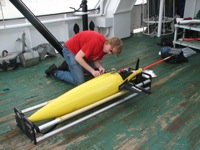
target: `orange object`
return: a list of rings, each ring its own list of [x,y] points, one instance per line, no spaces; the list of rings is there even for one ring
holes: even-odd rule
[[[184,38],[181,40],[188,41],[192,41],[196,40],[200,41],[200,38]]]

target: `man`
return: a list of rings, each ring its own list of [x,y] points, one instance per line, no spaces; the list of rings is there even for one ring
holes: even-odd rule
[[[68,66],[68,67],[67,71],[66,69],[57,68],[55,64],[54,64],[48,68],[45,72],[47,75],[51,75],[59,79],[70,83],[74,85],[78,85],[83,83],[85,81],[84,72],[88,72],[95,77],[99,76],[104,73],[105,70],[100,61],[103,57],[104,55],[109,54],[114,54],[118,55],[121,53],[122,47],[122,43],[121,39],[115,37],[111,38],[107,38],[105,37],[101,34],[95,31],[86,30],[88,31],[83,31],[76,34],[65,43],[65,46],[62,51],[65,59]]]

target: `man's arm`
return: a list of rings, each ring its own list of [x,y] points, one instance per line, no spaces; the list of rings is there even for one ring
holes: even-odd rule
[[[95,77],[99,76],[100,74],[100,72],[99,71],[95,71],[84,59],[85,54],[81,49],[75,56],[75,60],[83,67],[88,71]]]

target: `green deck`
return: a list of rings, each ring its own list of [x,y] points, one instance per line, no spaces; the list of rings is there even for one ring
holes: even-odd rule
[[[63,58],[59,55],[54,58],[49,58],[41,62],[37,65],[29,68],[20,67],[16,70],[5,72],[0,72],[0,149],[26,150],[31,149],[71,149],[94,150],[100,150],[123,149],[129,150],[133,149],[138,150],[196,150],[200,150],[200,84],[200,61],[199,54],[189,57],[189,62],[180,64],[171,64],[163,63],[151,68],[159,77],[153,79],[152,88],[152,94],[148,96],[140,95],[122,104],[86,121],[68,129],[35,145],[22,133],[16,125],[13,108],[24,109],[54,98],[74,87],[71,85],[45,76],[44,71],[47,67],[53,63],[60,64]],[[119,68],[127,66],[131,66],[134,68],[137,58],[140,58],[140,66],[143,67],[160,59],[158,52],[162,48],[156,44],[161,40],[158,38],[154,38],[141,34],[135,34],[129,38],[123,39],[124,45],[122,56],[118,57],[111,55],[107,56],[102,62],[106,69]]]

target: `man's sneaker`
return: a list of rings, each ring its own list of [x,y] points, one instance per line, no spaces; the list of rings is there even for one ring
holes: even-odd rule
[[[50,66],[45,72],[46,75],[50,76],[50,75],[54,76],[54,74],[58,69],[56,65],[54,64]]]
[[[69,69],[68,65],[65,60],[64,62],[63,60],[62,64],[58,67],[58,70],[68,71]]]

